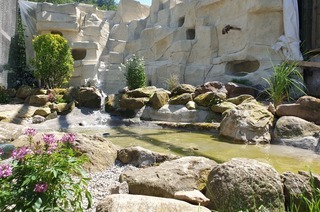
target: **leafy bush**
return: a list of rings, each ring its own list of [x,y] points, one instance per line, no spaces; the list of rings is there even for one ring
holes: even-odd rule
[[[30,62],[35,68],[34,73],[35,77],[43,82],[45,87],[49,88],[60,87],[67,83],[72,75],[73,71],[73,66],[74,60],[73,60],[70,48],[66,39],[56,34],[47,34],[38,36],[33,39],[33,46],[36,54],[34,59]]]
[[[9,98],[10,100],[9,96],[4,88],[0,86],[0,104],[5,104],[9,103]]]
[[[125,62],[124,66],[126,69],[126,75],[125,73],[127,85],[130,90],[140,88],[145,86],[146,84],[146,76],[145,71],[144,60],[143,59],[138,57],[136,55],[132,55],[134,56]]]
[[[303,90],[305,87],[302,82],[303,82],[303,77],[297,68],[297,64],[293,62],[290,63],[285,61],[285,62],[273,67],[274,72],[273,75],[266,79],[265,79],[269,86],[269,87],[266,91],[270,98],[274,103],[275,107],[276,106],[280,104],[285,100],[289,100],[292,99],[290,95],[290,90],[295,89],[299,91],[304,94],[305,94],[304,90]]]
[[[88,179],[85,174],[82,165],[86,160],[85,156],[81,155],[72,147],[76,137],[72,134],[66,134],[59,140],[55,138],[54,134],[44,134],[42,137],[43,141],[34,142],[33,137],[37,132],[33,129],[29,128],[25,132],[29,139],[29,144],[14,150],[11,155],[11,162],[0,164],[0,211],[83,211],[82,200],[84,194],[88,201],[88,208],[91,207],[91,195],[86,188]]]

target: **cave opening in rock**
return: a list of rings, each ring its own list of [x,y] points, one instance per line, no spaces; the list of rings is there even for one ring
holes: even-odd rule
[[[63,37],[63,33],[59,31],[51,31],[51,34],[57,34]]]
[[[180,17],[178,21],[178,27],[184,26],[183,25],[185,21],[185,17],[183,16],[184,17]]]
[[[72,49],[72,56],[74,60],[83,60],[85,58],[87,53],[86,49]]]
[[[196,35],[195,29],[188,29],[186,32],[186,36],[187,40],[191,40],[195,39],[195,33]]]
[[[248,74],[256,71],[259,69],[260,65],[259,61],[255,60],[251,61],[243,60],[239,60],[241,61],[235,61],[229,62],[226,64],[225,73],[231,75],[240,76],[244,76]]]

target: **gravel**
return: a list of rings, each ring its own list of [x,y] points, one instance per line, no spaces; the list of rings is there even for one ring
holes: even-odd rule
[[[92,196],[92,208],[84,211],[88,212],[92,212],[96,211],[96,208],[100,201],[102,200],[108,195],[112,194],[113,192],[116,193],[128,193],[128,188],[126,188],[127,184],[126,183],[124,187],[119,181],[119,177],[120,175],[125,169],[132,168],[132,166],[128,165],[123,165],[119,163],[116,163],[115,165],[109,168],[102,172],[97,172],[88,174],[91,179],[88,184],[88,189],[90,192]],[[84,199],[84,204],[86,207],[87,203],[87,202],[85,198]],[[119,191],[119,186],[120,188],[120,192]]]

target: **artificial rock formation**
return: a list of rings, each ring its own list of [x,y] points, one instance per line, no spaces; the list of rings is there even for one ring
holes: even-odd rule
[[[259,78],[267,76],[272,68],[270,60],[279,60],[278,56],[271,49],[283,31],[282,8],[282,1],[276,0],[265,1],[261,0],[252,1],[248,0],[200,0],[192,1],[170,0],[153,0],[150,8],[132,0],[121,0],[117,12],[109,11],[99,11],[93,6],[78,4],[53,5],[45,3],[38,3],[36,14],[37,30],[39,34],[48,33],[59,33],[68,39],[76,60],[74,73],[71,84],[76,85],[93,82],[97,79],[101,81],[100,86],[107,93],[114,93],[125,85],[124,69],[120,65],[134,54],[144,57],[148,83],[160,87],[165,86],[165,80],[177,75],[180,82],[195,85],[202,84],[207,81],[218,80],[225,82],[235,79],[247,80],[257,84],[263,83]]]

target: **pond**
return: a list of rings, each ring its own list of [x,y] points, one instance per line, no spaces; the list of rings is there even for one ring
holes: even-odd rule
[[[192,155],[199,156],[203,156],[214,160],[218,162],[228,161],[232,158],[239,157],[249,158],[270,164],[279,172],[290,171],[297,173],[298,170],[311,171],[314,173],[320,173],[320,156],[311,151],[296,148],[288,146],[274,145],[249,145],[237,144],[228,142],[228,139],[222,138],[218,135],[213,133],[195,132],[180,130],[157,128],[152,128],[143,126],[127,127],[121,126],[123,127],[103,128],[95,128],[88,131],[88,128],[85,133],[101,135],[105,134],[107,139],[117,145],[124,147],[138,145],[150,150],[165,153],[170,153],[182,156],[188,156]]]

